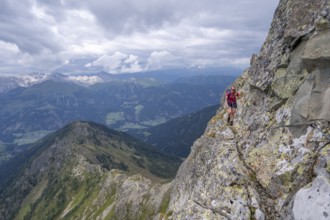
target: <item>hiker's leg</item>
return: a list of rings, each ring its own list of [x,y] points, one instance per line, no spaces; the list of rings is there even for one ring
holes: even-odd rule
[[[228,110],[227,123],[229,123],[231,119],[232,110],[231,112],[231,109],[233,108],[229,107],[228,106]]]
[[[236,112],[237,107],[237,103],[235,102],[233,103],[232,104],[231,108],[232,106],[231,110],[232,108],[231,115],[231,124],[233,124],[234,119]]]
[[[230,115],[232,111],[231,109],[233,109],[229,106],[227,110],[228,114]]]
[[[227,119],[227,123],[229,123],[231,119],[232,111],[232,107],[230,103],[227,103],[228,107],[227,111],[228,113]]]
[[[236,109],[234,108],[232,108],[231,115],[232,120],[233,120],[236,113]]]

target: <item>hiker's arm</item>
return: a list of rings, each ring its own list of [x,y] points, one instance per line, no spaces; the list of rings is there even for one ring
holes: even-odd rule
[[[240,93],[238,92],[237,96],[237,100],[239,100],[242,104],[244,101],[244,96]]]

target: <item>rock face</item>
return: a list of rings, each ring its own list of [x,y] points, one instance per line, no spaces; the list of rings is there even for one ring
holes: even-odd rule
[[[259,54],[252,57],[251,66],[234,84],[243,95],[240,100],[234,126],[227,126],[225,121],[227,114],[225,109],[219,109],[216,116],[210,121],[204,135],[194,143],[191,154],[180,168],[174,182],[168,212],[172,219],[294,219],[330,219],[330,213],[330,24],[330,2],[326,0],[281,0],[275,14],[269,34]]]

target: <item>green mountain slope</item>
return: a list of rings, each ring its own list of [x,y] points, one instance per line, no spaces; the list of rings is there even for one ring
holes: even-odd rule
[[[47,81],[28,88],[20,88],[12,91],[5,95],[0,97],[2,105],[0,106],[1,132],[0,138],[6,143],[11,143],[17,145],[34,142],[45,135],[62,127],[69,122],[73,120],[80,120],[89,117],[90,120],[94,120],[93,114],[89,114],[92,110],[88,101],[90,96],[88,90],[85,88],[74,84],[51,81]]]
[[[2,165],[0,174],[2,179],[7,179],[6,184],[2,184],[0,196],[0,219],[13,219],[16,215],[16,219],[54,219],[62,217],[66,219],[79,218],[83,216],[97,215],[98,212],[102,212],[102,205],[92,203],[100,198],[100,192],[103,183],[109,185],[105,194],[109,194],[109,198],[103,198],[102,203],[105,207],[114,201],[114,196],[123,179],[117,179],[118,185],[105,182],[112,178],[120,176],[127,178],[131,175],[139,174],[143,176],[134,177],[142,181],[146,177],[157,182],[163,182],[174,178],[181,160],[175,157],[164,154],[124,133],[112,130],[102,125],[90,122],[73,122],[60,130],[44,138],[32,146],[27,154],[21,158],[24,162],[20,164],[10,164],[14,167],[9,167],[9,164]],[[7,168],[11,170],[11,176],[2,171]],[[90,208],[90,213],[83,213],[86,208]]]
[[[165,152],[181,157],[186,157],[190,154],[190,149],[194,141],[200,137],[204,132],[207,124],[214,115],[219,107],[218,105],[205,108],[197,112],[186,115],[185,116],[169,120],[169,121],[159,125],[131,134],[144,141]]]

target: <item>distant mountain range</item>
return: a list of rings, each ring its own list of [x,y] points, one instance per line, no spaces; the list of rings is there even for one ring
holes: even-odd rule
[[[224,90],[236,77],[226,76],[200,76],[188,77],[168,82],[164,82],[148,77],[135,77],[128,76],[122,79],[111,80],[112,76],[105,73],[99,73],[100,78],[102,74],[104,79],[110,81],[87,86],[69,81],[61,74],[55,74],[46,80],[27,87],[18,87],[0,95],[0,152],[10,152],[10,154],[3,153],[0,160],[4,160],[17,151],[23,149],[25,145],[29,144],[75,120],[89,120],[104,124],[111,128],[123,131],[130,131],[149,128],[174,118],[182,116],[219,103],[219,99]]]
[[[32,74],[16,76],[0,76],[0,94],[6,93],[9,91],[14,89],[18,87],[28,87],[46,80],[47,76],[46,74],[40,73],[36,73]]]
[[[48,74],[44,73],[37,73],[25,74],[10,76],[0,76],[0,94],[6,93],[9,91],[19,87],[28,87],[48,80],[52,80],[60,82],[69,82],[84,86],[89,86],[100,83],[105,83],[113,81],[138,80],[144,81],[144,80],[148,79],[155,82],[171,82],[176,80],[180,78],[190,77],[198,75],[203,76],[211,75],[226,76],[234,76],[241,72],[241,69],[227,68],[220,69],[190,69],[168,70],[164,70],[144,72],[138,73],[116,74],[111,74],[103,71],[95,73],[80,73],[72,74],[52,73]]]
[[[80,85],[84,86],[88,86],[93,85],[97,83],[103,83],[111,81],[115,79],[111,74],[104,72],[100,72],[98,73],[89,74],[69,75],[65,75],[61,73],[55,73],[49,74],[41,73],[37,73],[22,75],[10,76],[0,76],[0,93],[6,93],[16,88],[21,87],[29,87],[33,85],[41,83],[48,80],[51,80],[59,82],[71,82]]]
[[[156,182],[168,181],[174,178],[177,170],[182,161],[178,158],[165,154],[154,148],[143,143],[124,133],[112,130],[102,125],[91,122],[76,121],[45,137],[30,147],[26,152],[19,154],[17,159],[5,163],[0,166],[0,219],[56,219],[60,217],[67,219],[83,219],[82,216],[102,216],[102,212],[116,200],[120,199],[120,194],[130,186],[129,181],[123,182],[128,176],[139,174]],[[142,177],[134,176],[137,185]],[[106,215],[112,216],[110,208]],[[100,202],[93,202],[103,198]],[[90,210],[86,214],[83,210]],[[133,185],[135,180],[131,180]],[[119,198],[114,196],[118,194]]]

